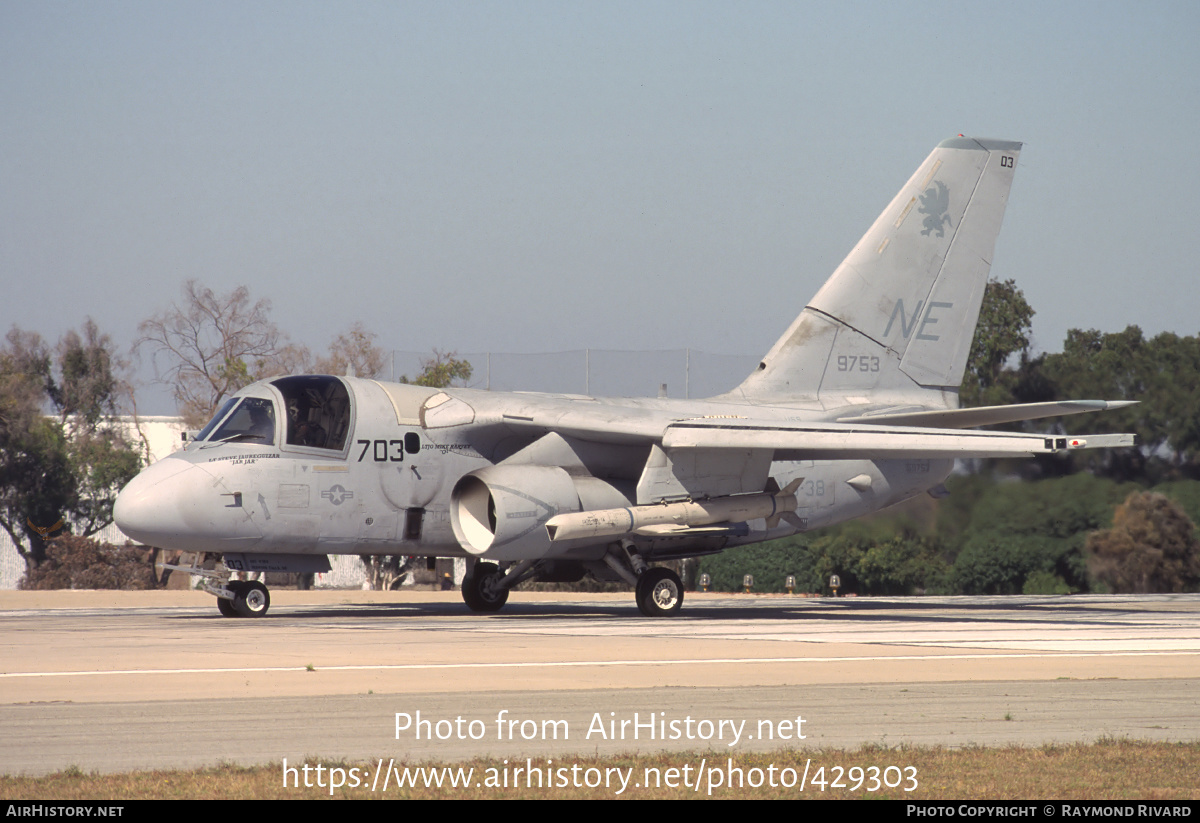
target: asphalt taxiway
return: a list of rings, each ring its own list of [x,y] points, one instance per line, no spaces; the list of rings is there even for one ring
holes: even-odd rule
[[[0,774],[42,774],[71,766],[103,771],[330,758],[353,760],[534,756],[560,758],[575,753],[671,750],[741,751],[778,748],[916,744],[973,745],[1064,743],[1110,737],[1162,740],[1200,740],[1200,595],[828,599],[690,594],[680,617],[644,619],[626,595],[515,594],[504,611],[489,616],[468,613],[456,593],[276,592],[269,616],[259,620],[220,618],[210,597],[193,593],[0,592],[0,725],[9,744],[0,748]]]

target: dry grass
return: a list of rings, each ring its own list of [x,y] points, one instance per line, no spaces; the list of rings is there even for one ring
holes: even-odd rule
[[[711,797],[748,799],[817,798],[1100,800],[1175,800],[1200,798],[1200,743],[1156,743],[1106,739],[1095,744],[1052,745],[1039,748],[955,749],[929,747],[793,750],[736,756],[733,763],[743,773],[743,786],[713,788]],[[491,799],[544,798],[701,798],[709,796],[709,783],[721,768],[724,783],[728,756],[711,752],[594,758],[531,759],[532,766],[542,774],[543,787],[526,787],[527,775],[520,773],[520,787],[513,789],[514,769],[526,767],[526,758],[484,759],[459,764],[395,763],[395,767],[473,769],[468,788],[395,788],[395,778],[385,793],[381,777],[375,793],[369,787],[379,763],[328,761],[309,756],[311,788],[284,787],[282,764],[250,768],[228,765],[193,771],[142,772],[118,775],[85,774],[74,768],[42,778],[0,777],[0,798],[7,800],[256,799],[330,798],[328,769],[359,769],[365,786],[337,788],[331,795],[338,798]],[[870,772],[856,791],[851,788],[858,773],[850,769],[874,767],[882,777],[887,766],[899,768],[906,777],[900,786],[869,791]],[[623,794],[615,772],[612,786],[556,788],[544,784],[599,776],[617,768],[632,776]],[[774,766],[776,781],[798,779],[808,765],[808,787],[769,786],[768,769]],[[636,786],[657,768],[660,781],[676,783],[675,788]],[[845,788],[813,785],[822,767],[825,781],[834,783],[840,769]],[[318,787],[315,765],[323,764],[323,787]],[[914,768],[916,790],[903,791]],[[485,785],[490,776],[497,784],[507,778],[510,787]],[[899,773],[894,769],[887,773],[894,784]],[[755,789],[747,783],[761,781],[765,784]],[[789,778],[783,769],[796,770]]]

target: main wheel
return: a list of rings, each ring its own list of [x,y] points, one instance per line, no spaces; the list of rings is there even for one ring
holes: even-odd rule
[[[270,597],[267,587],[258,581],[240,581],[241,584],[235,594],[233,604],[236,611],[241,617],[262,617],[267,613],[270,603]]]
[[[466,574],[462,583],[462,595],[465,603],[472,611],[485,612],[497,611],[505,605],[508,597],[508,590],[495,585],[503,576],[497,564],[480,562],[475,564]]]
[[[636,601],[640,611],[647,617],[673,616],[679,612],[684,598],[684,590],[681,579],[668,568],[656,567],[646,570],[638,579],[635,593]]]

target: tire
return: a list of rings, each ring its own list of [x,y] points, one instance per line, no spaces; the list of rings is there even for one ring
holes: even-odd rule
[[[492,563],[476,563],[467,573],[462,582],[462,596],[469,609],[478,612],[496,612],[505,605],[508,597],[508,589],[494,589],[494,583],[503,577],[498,566]]]
[[[220,613],[223,617],[230,618],[238,617],[239,615],[232,600],[217,597],[217,606]]]
[[[270,598],[268,590],[260,581],[242,581],[233,602],[234,608],[241,617],[263,617],[267,612],[270,605]]]
[[[647,570],[638,579],[635,595],[638,607],[642,614],[648,617],[664,617],[673,616],[679,613],[684,597],[684,590],[681,579],[669,569],[656,567]]]

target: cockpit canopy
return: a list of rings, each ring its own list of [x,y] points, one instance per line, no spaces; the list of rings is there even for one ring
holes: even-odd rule
[[[283,397],[284,441],[287,445],[339,451],[345,447],[351,423],[351,403],[349,393],[344,383],[336,377],[322,375],[282,377],[270,382]],[[280,417],[276,402],[266,397],[236,396],[227,399],[211,420],[195,437],[196,441],[245,443],[263,445],[276,445],[276,420]]]
[[[273,445],[275,441],[275,425],[274,404],[268,399],[244,396],[212,436],[213,442],[242,442],[269,445]],[[206,432],[220,417],[220,411],[200,434],[197,439],[202,439]],[[229,404],[221,408],[223,412]]]
[[[290,444],[341,451],[345,445],[351,422],[351,406],[349,394],[344,383],[336,377],[321,375],[307,375],[280,378],[271,382],[283,395],[287,416],[286,442]]]

